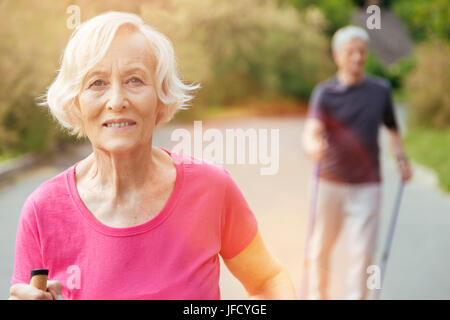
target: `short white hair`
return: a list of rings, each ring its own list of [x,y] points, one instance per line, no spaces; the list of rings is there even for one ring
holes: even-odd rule
[[[64,51],[59,72],[43,97],[44,102],[40,104],[48,106],[51,113],[63,127],[67,128],[71,133],[80,137],[85,135],[78,110],[74,104],[81,90],[82,82],[87,74],[105,55],[119,28],[124,25],[132,25],[147,38],[155,61],[155,87],[158,98],[167,109],[159,123],[168,122],[179,109],[184,109],[193,97],[190,93],[200,85],[187,85],[179,78],[176,61],[172,44],[165,36],[148,25],[138,16],[134,14],[121,12],[108,12],[97,16],[79,25],[73,33]]]
[[[357,26],[346,26],[336,31],[332,39],[332,49],[334,52],[338,52],[342,45],[356,38],[362,40],[368,44],[370,39],[368,34],[365,29]]]

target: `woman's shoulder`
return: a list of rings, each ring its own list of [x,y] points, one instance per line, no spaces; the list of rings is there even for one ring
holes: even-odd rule
[[[43,182],[29,195],[28,200],[32,200],[34,204],[41,205],[45,204],[54,205],[55,201],[59,200],[64,197],[69,195],[68,188],[68,181],[70,176],[73,172],[75,164],[61,172],[55,176]]]
[[[208,181],[211,183],[219,181],[226,183],[230,176],[228,172],[223,165],[215,163],[209,160],[196,157],[189,155],[181,154],[183,153],[172,152],[172,157],[177,165],[181,165],[184,171],[190,178],[194,178],[203,180]]]

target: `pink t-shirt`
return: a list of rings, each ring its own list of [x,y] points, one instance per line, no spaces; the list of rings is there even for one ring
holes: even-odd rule
[[[49,268],[49,279],[59,280],[63,284],[62,296],[66,299],[220,299],[219,278],[220,271],[219,254],[226,259],[234,257],[250,244],[257,232],[257,221],[238,187],[223,167],[207,162],[201,162],[191,157],[164,150],[171,156],[176,165],[177,176],[173,192],[162,210],[154,218],[140,225],[124,228],[114,228],[105,225],[95,218],[82,201],[77,191],[75,177],[75,165],[41,185],[28,197],[21,212],[16,241],[14,271],[11,283],[29,283],[30,269]]]

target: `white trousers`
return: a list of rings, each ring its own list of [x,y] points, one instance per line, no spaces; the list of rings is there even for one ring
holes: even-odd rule
[[[346,290],[342,299],[368,299],[368,292],[366,283],[368,275],[366,269],[371,263],[375,249],[378,224],[378,219],[380,204],[380,183],[372,183],[350,184],[333,182],[320,178],[318,189],[315,223],[309,249],[309,272],[308,299],[328,299],[330,264],[330,258],[332,250],[341,231],[346,230],[348,242],[347,246],[349,260],[347,264],[348,268],[345,273],[339,276],[345,283]]]

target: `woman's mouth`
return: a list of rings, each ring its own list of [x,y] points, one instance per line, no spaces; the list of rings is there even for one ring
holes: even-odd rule
[[[109,120],[104,123],[103,122],[103,126],[109,129],[122,130],[130,128],[136,125],[136,122],[128,119],[112,119],[114,120]]]
[[[110,123],[104,124],[105,127],[112,128],[120,128],[125,127],[132,126],[136,124],[135,122],[122,122],[118,123]]]

